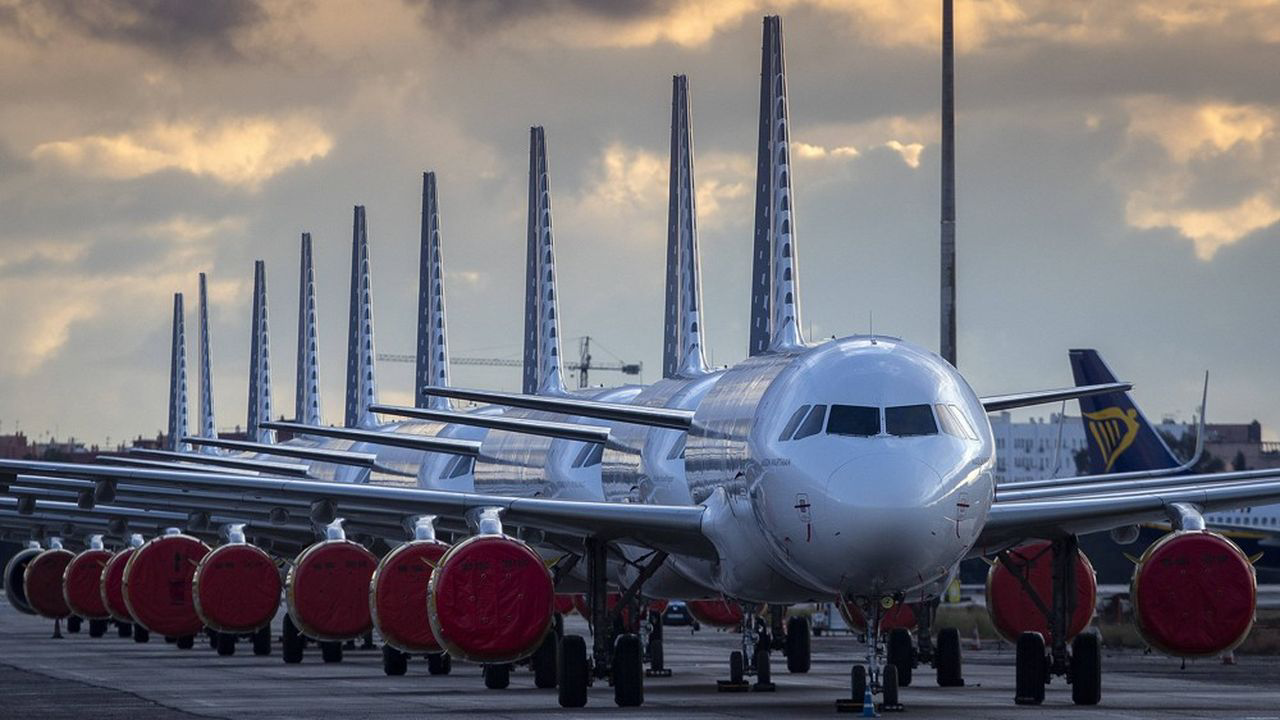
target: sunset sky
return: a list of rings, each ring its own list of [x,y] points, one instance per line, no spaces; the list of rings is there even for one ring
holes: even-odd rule
[[[801,297],[810,338],[874,330],[938,347],[939,3],[892,0],[675,1],[517,0],[220,0],[0,0],[0,432],[55,433],[97,443],[157,432],[164,424],[172,292],[187,293],[189,355],[194,356],[196,275],[209,272],[218,426],[244,424],[253,259],[267,260],[277,413],[292,413],[299,232],[313,233],[320,291],[322,392],[326,419],[340,423],[352,205],[368,206],[378,350],[413,352],[421,171],[438,172],[451,348],[454,355],[518,357],[522,316],[528,126],[545,125],[550,156],[564,338],[592,335],[597,359],[643,360],[646,383],[659,377],[671,74],[691,78],[708,346],[715,364],[737,363],[746,352],[761,15],[782,14],[789,76]],[[1280,1],[957,1],[959,366],[980,394],[1070,385],[1067,348],[1097,346],[1150,414],[1190,418],[1205,369],[1211,372],[1209,421],[1262,421],[1270,439],[1280,422]],[[452,372],[457,385],[517,389],[516,370],[461,367]],[[411,402],[409,368],[383,364],[379,380],[384,401]]]

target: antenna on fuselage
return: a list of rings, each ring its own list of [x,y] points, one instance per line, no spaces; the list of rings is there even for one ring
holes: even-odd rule
[[[672,116],[670,151],[666,296],[663,378],[695,377],[707,371],[700,315],[702,301],[696,219],[696,202],[693,163],[693,144],[687,76],[677,74],[673,79]]]
[[[954,133],[954,53],[953,0],[942,0],[942,99],[941,174],[941,205],[940,238],[941,260],[941,303],[940,314],[941,328],[940,355],[955,367],[957,363],[956,332],[956,255],[955,240],[956,218]]]

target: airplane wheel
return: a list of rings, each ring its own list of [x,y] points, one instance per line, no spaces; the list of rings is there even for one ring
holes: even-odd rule
[[[283,621],[282,650],[283,661],[288,664],[300,663],[303,658],[304,640],[290,616],[286,614]]]
[[[429,675],[446,675],[450,673],[451,669],[451,659],[449,655],[445,653],[435,653],[427,656],[428,668]]]
[[[173,636],[164,636],[164,640],[166,644],[176,644],[177,638]]]
[[[771,674],[771,662],[770,649],[768,644],[762,643],[757,646],[755,653],[756,682],[759,687],[768,687],[772,685]]]
[[[180,637],[176,638],[175,643],[178,649],[187,650],[192,649],[194,646],[195,639],[194,635],[185,635]]]
[[[1045,694],[1045,644],[1043,636],[1037,632],[1027,631],[1020,635],[1016,648],[1016,678],[1015,703],[1026,705],[1038,705],[1043,702]]]
[[[1102,657],[1099,635],[1093,632],[1085,632],[1076,636],[1072,644],[1071,668],[1072,696],[1075,705],[1097,705],[1101,698],[1101,671]]]
[[[127,638],[132,637],[134,633],[133,626],[131,623],[125,623],[121,622],[117,624],[117,633],[119,638]]]
[[[320,642],[323,662],[328,663],[338,663],[342,661],[343,657],[343,643],[340,641],[326,642]]]
[[[493,690],[500,690],[505,689],[509,686],[511,665],[507,664],[497,664],[493,665],[485,665],[483,669],[484,675],[484,680],[486,688]]]
[[[408,662],[408,654],[401,651],[389,645],[384,645],[382,649],[383,665],[384,673],[389,676],[402,676],[406,674]]]
[[[226,633],[218,633],[216,636],[216,651],[219,656],[229,656],[234,655],[236,647],[237,639],[234,634]]]
[[[962,671],[962,657],[959,631],[955,628],[944,628],[939,632],[935,654],[935,660],[937,675],[937,685],[944,687],[960,687],[964,686]]]
[[[785,641],[785,651],[788,673],[808,673],[811,666],[811,634],[808,619],[801,617],[795,617],[788,620]]]
[[[854,665],[851,671],[851,698],[856,701],[863,701],[866,691],[866,667],[862,665]]]
[[[559,689],[558,698],[561,707],[584,707],[587,701],[590,678],[590,668],[588,663],[586,643],[583,637],[578,635],[566,635],[561,641],[557,663],[558,685]]]
[[[89,622],[89,636],[95,638],[103,637],[106,632],[108,625],[108,621],[91,619]]]
[[[621,707],[637,707],[643,704],[644,695],[643,682],[644,677],[643,656],[643,647],[638,634],[627,633],[618,636],[615,642],[613,664],[613,674],[615,697],[615,703]]]
[[[901,709],[901,705],[899,701],[899,693],[900,679],[898,666],[891,664],[887,664],[883,670],[882,681],[882,699],[884,710],[897,710]]]
[[[889,664],[897,668],[897,676],[898,684],[903,687],[910,686],[912,679],[912,669],[914,649],[910,632],[905,628],[893,628],[889,634],[887,652],[887,660]]]
[[[68,633],[78,633],[80,630],[82,621],[80,617],[72,615],[66,619],[66,628]]]
[[[538,648],[530,659],[536,687],[542,689],[548,689],[556,687],[557,677],[557,648],[558,640],[556,634],[552,632],[547,634]]]
[[[149,631],[144,627],[140,625],[134,625],[132,631],[133,640],[137,643],[145,643],[149,642]]]
[[[216,650],[218,649],[218,645],[220,633],[214,630],[206,628],[205,634],[210,648]]]
[[[266,625],[255,632],[252,636],[252,648],[254,656],[265,656],[270,655],[272,648],[272,633],[270,625]]]
[[[736,650],[728,654],[728,682],[738,685],[742,684],[742,679],[746,673],[746,665],[742,658],[742,651]]]

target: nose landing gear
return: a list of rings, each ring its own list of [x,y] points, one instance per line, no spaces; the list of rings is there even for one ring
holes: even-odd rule
[[[909,669],[912,659],[910,633],[890,633],[890,647],[886,649],[880,639],[880,629],[882,610],[893,605],[893,598],[885,598],[879,603],[859,597],[856,602],[866,618],[867,656],[865,665],[855,665],[851,672],[851,697],[836,700],[835,704],[837,712],[860,712],[865,717],[875,717],[877,712],[899,712],[905,710],[899,700],[900,668],[894,661],[903,659],[903,642],[905,638],[906,662]],[[877,694],[882,698],[878,707],[873,700]]]

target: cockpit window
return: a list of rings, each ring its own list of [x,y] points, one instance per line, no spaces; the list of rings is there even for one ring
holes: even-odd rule
[[[673,446],[667,457],[668,460],[673,460],[684,457],[686,445],[686,436],[683,434]]]
[[[803,405],[795,411],[787,423],[779,437],[779,441],[786,441],[790,439],[810,408],[810,405]]]
[[[457,456],[447,464],[440,477],[443,479],[450,479],[464,476],[470,472],[472,467],[472,458],[465,456]]]
[[[600,463],[602,459],[603,446],[598,443],[586,444],[576,457],[572,465],[573,468],[589,467]]]
[[[973,440],[977,439],[976,435],[964,414],[957,406],[949,404],[936,404],[935,409],[940,423],[944,432],[958,437]]]
[[[826,405],[814,405],[795,434],[793,439],[798,440],[815,434],[821,431],[823,426],[826,414]]]
[[[833,405],[827,425],[827,434],[865,437],[877,436],[880,432],[880,411],[878,407],[862,406]]]
[[[932,407],[928,405],[908,405],[885,408],[886,430],[888,434],[898,436],[916,436],[937,434],[938,430]]]

